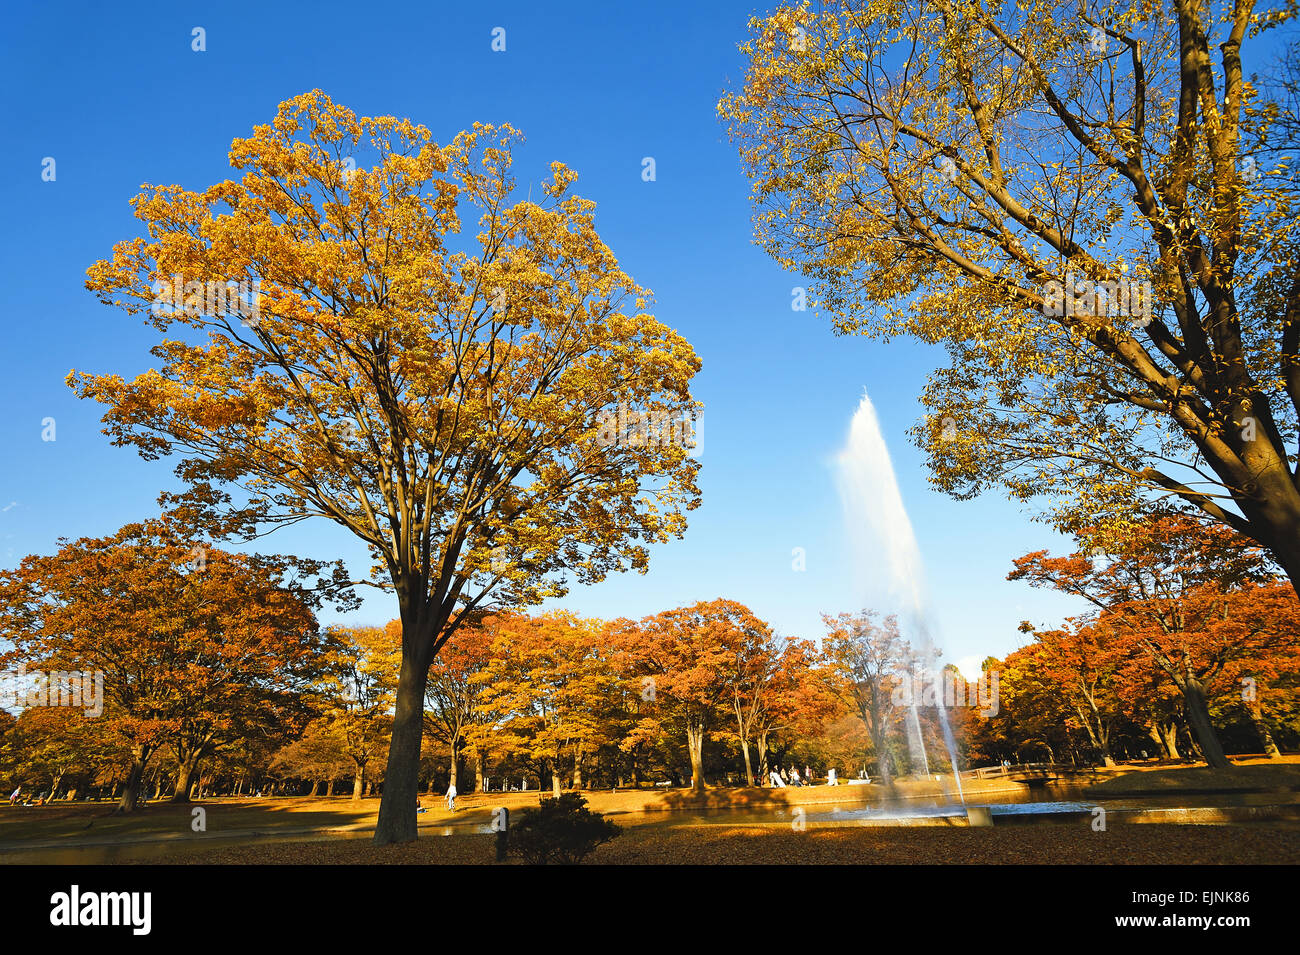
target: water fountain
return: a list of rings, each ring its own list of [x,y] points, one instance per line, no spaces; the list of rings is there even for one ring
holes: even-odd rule
[[[851,423],[847,441],[837,460],[837,477],[848,528],[868,530],[853,535],[855,566],[859,581],[878,580],[885,583],[884,598],[890,601],[900,618],[928,672],[917,674],[923,681],[936,679],[929,662],[934,659],[927,608],[922,562],[910,519],[904,505],[889,453],[874,406],[865,390]],[[919,718],[917,694],[912,693],[907,723],[907,737],[913,764],[931,775]],[[960,804],[965,805],[955,743],[944,705],[937,708]]]

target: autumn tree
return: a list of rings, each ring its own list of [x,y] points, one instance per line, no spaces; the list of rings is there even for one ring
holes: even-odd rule
[[[769,628],[752,630],[751,639],[736,642],[733,646],[734,662],[728,669],[735,676],[730,682],[729,703],[735,722],[735,740],[742,752],[747,786],[754,786],[754,767],[750,749],[757,743],[760,782],[766,769],[767,742],[774,729],[791,719],[799,711],[795,703],[801,689],[805,687],[815,650],[807,643],[782,638]]]
[[[1207,526],[1187,516],[1167,516],[1132,534],[1103,558],[1079,553],[1054,559],[1041,550],[1018,559],[1010,578],[1085,598],[1098,609],[1098,626],[1118,629],[1138,646],[1180,692],[1188,718],[1207,763],[1218,768],[1229,765],[1209,714],[1208,703],[1236,660],[1259,657],[1295,645],[1300,628],[1300,606],[1292,589],[1273,580],[1258,544],[1221,526]]]
[[[912,434],[927,452],[935,486],[961,498],[1000,484],[1017,500],[1046,499],[1050,518],[1071,532],[1087,528],[1101,543],[1134,522],[1153,497],[1173,497],[1262,544],[1300,588],[1300,496],[1294,451],[1300,402],[1300,282],[1294,84],[1257,84],[1247,66],[1268,64],[1268,30],[1295,17],[1295,3],[1113,0],[976,3],[971,0],[854,0],[838,5],[786,4],[752,21],[744,85],[719,102],[753,186],[757,240],[781,264],[810,277],[815,301],[841,333],[913,337],[946,347],[952,363],[933,374],[922,398],[928,413]]]
[[[1105,766],[1116,766],[1111,747],[1113,735],[1122,715],[1115,684],[1126,660],[1132,653],[1131,642],[1113,639],[1106,625],[1067,620],[1065,628],[1032,633],[1042,650],[1043,674],[1058,686],[1062,696],[1069,704]]]
[[[978,737],[986,748],[1001,750],[1006,757],[1016,762],[1030,761],[1034,754],[1046,755],[1048,762],[1055,762],[1057,755],[1070,746],[1069,724],[1074,715],[1068,699],[1048,672],[1047,654],[1041,644],[1033,642],[1009,654],[1003,661],[986,661],[986,667],[999,670],[999,713],[979,726]]]
[[[334,782],[357,769],[355,763],[346,750],[345,740],[337,724],[323,716],[309,724],[301,736],[276,752],[270,762],[270,769],[312,782],[312,795],[332,794]]]
[[[519,615],[497,621],[488,665],[469,679],[477,688],[479,710],[501,715],[490,731],[493,741],[503,751],[539,765],[550,773],[554,796],[561,795],[564,773],[572,768],[574,785],[581,788],[583,763],[605,739],[606,712],[616,700],[619,677],[607,652],[600,647],[603,622],[557,611],[530,618]]]
[[[827,722],[839,709],[838,674],[811,640],[785,639],[781,644],[775,668],[760,700],[761,705],[752,710],[753,718],[751,732],[757,744],[760,780],[766,779],[769,771],[769,757],[775,737],[809,739],[823,732]]]
[[[516,130],[479,124],[440,146],[425,127],[395,117],[361,117],[315,90],[283,103],[273,122],[232,143],[229,162],[241,176],[201,190],[149,185],[133,203],[146,235],[117,244],[111,257],[90,267],[88,285],[106,302],[144,316],[160,339],[152,351],[160,364],[129,381],[113,374],[71,374],[76,394],[105,403],[107,434],[151,459],[179,453],[178,474],[201,494],[209,487],[228,487],[248,524],[276,525],[324,516],[367,543],[375,559],[374,582],[395,591],[401,624],[402,663],[376,844],[413,840],[427,670],[463,620],[495,605],[523,606],[616,571],[646,569],[649,545],[679,536],[698,497],[688,421],[696,410],[687,385],[701,364],[686,341],[646,312],[648,293],[627,277],[594,229],[594,203],[569,193],[577,175],[559,162],[526,198],[518,199],[510,165]]]
[[[111,722],[87,715],[82,710],[65,706],[33,706],[23,708],[16,719],[4,710],[0,721],[13,720],[8,730],[0,733],[0,775],[33,791],[47,790],[52,800],[66,784],[70,797],[81,785],[91,783],[98,771],[110,766],[120,766],[129,759],[123,739],[115,734]]]
[[[906,669],[912,658],[911,644],[902,637],[896,617],[891,615],[878,622],[876,612],[867,610],[857,614],[822,615],[827,632],[823,639],[823,650],[839,678],[836,685],[844,700],[851,705],[866,726],[884,783],[889,784],[889,737],[899,717],[894,699],[895,689],[907,678]]]
[[[477,790],[482,788],[491,725],[495,714],[481,701],[486,684],[474,678],[488,669],[491,660],[492,646],[498,631],[495,616],[462,626],[453,641],[446,645],[433,662],[426,689],[426,731],[431,738],[447,746],[451,757],[450,783],[457,785],[459,756],[463,748],[471,749],[475,757]]]
[[[342,750],[352,764],[353,800],[359,800],[364,795],[369,771],[386,756],[391,732],[392,707],[400,666],[400,644],[386,628],[335,626],[328,631],[337,648],[330,655],[328,676],[322,688],[325,698],[324,717],[329,730],[340,742]]]
[[[127,743],[132,759],[119,809],[135,809],[143,772],[161,747],[170,746],[178,759],[177,799],[187,799],[190,778],[199,762],[217,749],[267,728],[291,725],[305,715],[300,695],[320,673],[322,645],[313,609],[329,596],[346,608],[354,605],[340,566],[291,557],[226,552],[195,538],[193,526],[168,516],[126,526],[109,537],[62,541],[56,554],[26,556],[16,568],[0,572],[0,635],[15,647],[0,662],[22,661],[29,670],[102,673],[103,717]]]
[[[671,727],[684,734],[691,766],[693,790],[704,790],[703,753],[705,738],[729,717],[737,686],[748,679],[747,662],[755,659],[763,643],[771,639],[771,628],[740,603],[723,599],[704,601],[643,618],[639,623],[623,622],[620,638],[629,674],[641,680],[654,705],[643,712],[624,745],[634,745],[638,739],[664,735]]]

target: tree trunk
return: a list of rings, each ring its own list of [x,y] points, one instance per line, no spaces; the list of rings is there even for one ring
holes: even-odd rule
[[[558,760],[552,764],[551,774],[553,794],[556,798],[560,797],[562,790],[562,784]],[[541,782],[539,779],[539,789]]]
[[[175,790],[170,800],[173,803],[185,803],[190,801],[191,790],[198,759],[194,756],[187,756],[179,760],[177,773]]]
[[[688,744],[692,776],[691,788],[697,792],[703,792],[704,784],[702,760],[702,750],[705,728],[702,723],[688,722],[687,728]]]
[[[1168,759],[1175,760],[1180,758],[1176,743],[1176,725],[1171,721],[1158,720],[1151,723],[1148,728],[1148,733],[1156,745],[1158,750]]]
[[[1269,759],[1279,759],[1281,754],[1267,725],[1263,719],[1262,711],[1257,701],[1248,706],[1249,717],[1259,737],[1265,753]]]
[[[139,794],[147,756],[139,751],[135,751],[129,773],[121,792],[121,797],[116,812],[125,813],[133,812],[137,807]]]
[[[741,740],[744,760],[746,779],[746,785],[750,787],[754,787],[754,778],[751,761],[749,741],[746,737]]]
[[[354,783],[352,797],[353,802],[360,801],[364,793],[365,781],[365,771],[364,766],[358,765],[354,778]]]
[[[405,631],[409,625],[404,616],[404,646],[397,690],[395,711],[384,783],[374,840],[377,846],[415,841],[417,837],[417,806],[421,745],[423,729],[423,705],[430,661],[416,655],[413,649],[406,646],[408,640]]]
[[[486,763],[485,756],[482,749],[477,749],[475,756],[475,792],[484,792]]]
[[[1094,728],[1092,719],[1088,718],[1081,708],[1076,708],[1091,743],[1101,757],[1105,767],[1115,767],[1116,763],[1112,755],[1109,743],[1109,735],[1099,713],[1094,705],[1091,710],[1098,725]],[[1074,758],[1073,745],[1071,748],[1072,762],[1077,762]]]
[[[759,778],[765,785],[769,777],[768,754],[768,736],[766,732],[758,734],[757,743],[759,758]]]
[[[1201,683],[1192,677],[1184,678],[1182,688],[1188,719],[1207,765],[1216,768],[1228,768],[1232,765],[1227,759],[1209,716],[1207,703]]]
[[[891,769],[888,756],[888,729],[882,729],[872,734],[875,752],[877,760],[880,783],[886,786],[892,786],[891,777]]]

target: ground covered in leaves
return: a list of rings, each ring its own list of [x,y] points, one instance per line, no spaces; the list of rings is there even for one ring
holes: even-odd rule
[[[588,862],[604,864],[1087,864],[1300,864],[1300,826],[1281,824],[1235,826],[1126,825],[1095,833],[1087,823],[1020,825],[982,829],[929,827],[831,828],[795,832],[785,827],[755,826],[637,827],[596,850]],[[166,864],[493,864],[494,835],[458,835],[423,838],[415,844],[377,849],[366,839],[267,844],[187,852],[148,861]]]

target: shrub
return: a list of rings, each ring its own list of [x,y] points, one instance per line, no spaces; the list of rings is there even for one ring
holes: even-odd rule
[[[577,793],[565,793],[559,797],[543,801],[539,808],[521,811],[519,822],[512,824],[509,831],[509,849],[517,853],[529,864],[577,864],[598,846],[610,841],[621,833],[621,827],[605,819],[602,815],[587,808],[585,797]]]

